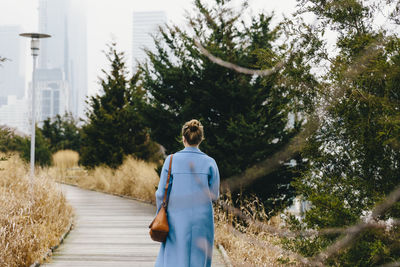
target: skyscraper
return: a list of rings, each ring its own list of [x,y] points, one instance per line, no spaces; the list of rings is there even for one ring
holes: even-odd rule
[[[132,58],[132,62],[135,67],[137,62],[143,62],[146,57],[146,55],[143,49],[147,49],[153,52],[155,48],[154,41],[152,35],[157,35],[159,27],[166,23],[167,21],[166,13],[162,11],[152,11],[148,12],[133,12],[133,27]]]
[[[19,37],[21,30],[20,26],[9,25],[11,26],[0,26],[0,56],[8,59],[0,65],[0,106],[7,104],[8,96],[13,95],[19,98],[23,98],[25,91],[25,54],[26,42]]]
[[[67,110],[73,113],[75,117],[83,117],[85,101],[88,92],[87,73],[87,36],[85,11],[86,11],[85,1],[77,0],[40,0],[39,5],[39,31],[52,35],[50,39],[45,42],[41,42],[41,54],[39,58],[39,68],[43,69],[56,69],[60,70],[67,84],[69,99],[67,105]]]
[[[37,92],[36,96],[39,109],[37,114],[39,123],[45,120],[50,117],[51,118],[55,117],[58,114],[64,114],[66,110],[69,97],[68,92],[68,87],[67,83],[63,77],[63,72],[59,69],[37,69],[36,74],[36,88]]]

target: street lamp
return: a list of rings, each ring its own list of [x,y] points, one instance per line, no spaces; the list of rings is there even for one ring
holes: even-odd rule
[[[36,60],[39,54],[39,40],[42,38],[47,38],[51,37],[51,36],[47,34],[35,33],[23,33],[19,36],[31,38],[31,49],[33,58],[33,62],[32,85],[32,115],[31,138],[30,161],[31,178],[35,177],[34,176],[35,149],[35,107],[36,97],[35,93],[36,81],[35,75],[36,67]]]

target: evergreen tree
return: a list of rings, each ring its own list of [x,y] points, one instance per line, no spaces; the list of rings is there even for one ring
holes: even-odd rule
[[[296,116],[289,127],[289,113],[299,112],[300,100],[295,104],[293,90],[283,81],[285,76],[309,77],[302,80],[305,87],[315,84],[314,80],[302,58],[292,59],[293,66],[302,66],[294,71],[281,71],[265,78],[247,75],[220,66],[212,62],[195,47],[194,40],[198,39],[208,51],[225,60],[245,67],[256,68],[269,68],[274,66],[283,58],[285,47],[274,47],[274,43],[280,36],[278,29],[271,29],[270,22],[272,17],[261,14],[255,17],[249,25],[241,21],[239,13],[229,8],[229,1],[215,1],[213,8],[208,8],[199,0],[194,2],[197,13],[190,21],[194,36],[175,26],[167,26],[161,30],[162,39],[154,40],[158,51],[154,53],[148,51],[149,63],[142,66],[144,77],[144,87],[147,91],[147,103],[142,110],[151,129],[152,138],[164,146],[169,154],[181,149],[180,132],[183,123],[193,118],[199,119],[205,127],[205,139],[200,148],[216,159],[223,179],[242,172],[251,166],[265,159],[281,149],[300,130],[301,122]],[[290,166],[283,165],[279,170],[260,180],[247,190],[256,192],[264,199],[279,200],[285,204],[294,195],[289,185],[293,175]]]
[[[125,155],[133,155],[139,158],[147,160],[157,160],[159,156],[159,146],[150,140],[148,130],[143,123],[143,119],[138,111],[138,107],[143,97],[143,91],[138,81],[139,74],[135,74],[132,78],[129,79],[124,60],[124,54],[116,51],[116,44],[109,45],[109,50],[106,55],[111,65],[110,73],[103,71],[106,77],[101,79],[102,93],[90,98],[88,102],[90,107],[86,114],[88,119],[86,123],[82,128],[81,159],[81,163],[85,166],[92,167],[105,164],[113,168],[118,167],[123,161]]]
[[[43,122],[42,131],[44,137],[49,141],[52,152],[60,150],[70,149],[76,151],[80,152],[81,138],[81,128],[77,125],[78,123],[73,117],[71,113],[66,113],[62,116],[58,115],[53,119],[49,118]]]
[[[44,137],[40,128],[36,127],[35,136],[35,165],[44,166],[48,166],[52,164],[52,156],[49,143],[48,142]],[[21,154],[21,158],[27,162],[31,162],[30,161],[31,142],[30,137],[24,137],[20,145],[19,150]]]
[[[363,2],[353,0],[337,1],[327,6],[324,1],[313,0],[305,0],[301,2],[307,11],[314,12],[321,20],[320,30],[324,31],[328,24],[333,30],[338,32],[337,48],[339,53],[334,57],[329,71],[325,77],[330,83],[326,91],[336,92],[334,104],[326,113],[320,129],[309,139],[309,144],[303,155],[309,162],[308,170],[296,180],[295,185],[299,193],[312,204],[303,221],[303,226],[309,228],[344,227],[352,225],[367,217],[371,209],[399,184],[400,170],[400,154],[399,150],[400,138],[399,108],[400,98],[400,40],[397,36],[388,34],[383,30],[374,30],[373,19],[376,15],[376,9]],[[330,258],[327,263],[333,266],[375,266],[400,259],[400,232],[397,225],[388,230],[382,229],[372,229],[364,231],[355,241],[353,246],[342,251],[336,256]],[[297,237],[294,244],[296,249],[309,257],[333,242],[339,236],[329,235],[316,238]],[[377,219],[400,218],[400,206],[398,202],[387,214]]]

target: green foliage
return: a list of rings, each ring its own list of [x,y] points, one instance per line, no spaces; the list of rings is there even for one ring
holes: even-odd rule
[[[60,150],[71,149],[79,152],[81,143],[81,129],[78,125],[78,123],[73,117],[71,113],[66,113],[62,116],[58,115],[54,118],[50,118],[46,119],[43,123],[42,130],[43,136],[49,141],[52,153]]]
[[[44,138],[43,134],[40,128],[36,127],[35,140],[35,165],[43,166],[47,166],[51,165],[52,161],[52,155],[48,141]],[[25,137],[22,141],[20,150],[21,154],[21,158],[27,162],[30,162],[30,150],[31,142],[29,137]]]
[[[399,108],[400,98],[400,39],[394,35],[389,35],[383,30],[373,30],[372,19],[376,14],[376,10],[362,2],[353,0],[334,1],[327,6],[323,0],[300,1],[306,6],[308,11],[314,12],[322,21],[322,25],[330,24],[339,34],[337,43],[338,53],[331,61],[330,70],[324,78],[330,82],[325,91],[336,91],[336,99],[325,115],[320,128],[309,140],[307,149],[303,153],[303,157],[308,159],[307,170],[293,183],[299,193],[312,204],[303,221],[303,226],[307,228],[346,227],[354,224],[368,217],[370,210],[399,184],[400,170],[400,154],[399,150],[400,134],[400,112]],[[386,229],[375,229],[364,231],[357,239],[352,246],[343,250],[338,254],[328,259],[327,264],[333,266],[376,266],[400,259],[398,226]],[[314,239],[302,237],[292,240],[295,250],[308,256],[313,255],[336,240],[337,236],[319,236]],[[397,205],[378,219],[399,218]]]
[[[106,55],[111,65],[111,69],[109,73],[105,72],[106,77],[101,80],[102,93],[95,96],[91,97],[88,103],[90,107],[86,114],[88,118],[86,124],[82,128],[81,159],[81,163],[85,166],[91,168],[103,164],[116,168],[122,163],[125,155],[133,155],[142,159],[155,161],[160,159],[160,149],[157,144],[150,140],[149,131],[145,126],[141,115],[138,111],[144,93],[138,80],[139,74],[135,74],[129,80],[124,60],[124,54],[116,51],[115,43],[109,46],[109,50]]]
[[[400,237],[398,228],[392,231],[388,231],[375,229],[365,231],[354,245],[344,253],[338,256],[337,259],[331,259],[330,265],[336,266],[340,264],[343,266],[378,266],[398,260],[400,254],[399,239]]]
[[[23,137],[20,136],[16,134],[13,130],[9,128],[4,126],[0,126],[0,152],[6,153],[9,152],[13,152],[20,151],[21,145],[23,142]]]
[[[314,255],[319,251],[326,247],[330,243],[331,239],[327,239],[321,238],[317,236],[308,237],[308,236],[299,235],[295,238],[282,238],[281,243],[284,249],[293,251],[302,255],[306,257],[310,257]],[[299,221],[295,216],[289,215],[286,220],[288,224],[290,230],[295,231],[303,231],[307,229],[307,227],[304,223]]]
[[[255,68],[271,68],[288,55],[288,47],[274,44],[281,34],[278,28],[271,29],[270,22],[272,18],[262,14],[254,17],[249,26],[241,21],[240,14],[243,10],[238,12],[229,8],[229,1],[215,1],[214,7],[208,8],[200,1],[195,1],[196,14],[189,21],[195,35],[192,35],[175,26],[167,26],[161,30],[162,39],[156,40],[157,53],[148,52],[149,61],[142,66],[144,80],[143,87],[148,91],[146,104],[143,108],[146,120],[149,124],[152,138],[165,147],[169,154],[182,148],[180,133],[183,123],[193,118],[199,119],[205,127],[205,140],[201,145],[201,149],[216,159],[223,179],[242,172],[251,166],[265,159],[281,149],[300,129],[302,122],[298,117],[294,118],[291,127],[287,127],[289,114],[296,114],[304,109],[305,97],[294,90],[297,81],[302,80],[304,88],[311,87],[316,84],[303,57],[289,57],[288,67],[268,77],[250,76],[220,66],[212,62],[199,51],[194,44],[194,40],[198,39],[206,49],[216,56],[244,67]],[[294,194],[289,185],[293,175],[291,167],[284,166],[246,190],[256,191],[263,199],[280,200],[286,204]]]
[[[327,26],[333,29],[345,33],[364,32],[369,25],[368,22],[370,23],[373,10],[360,1],[356,0],[339,0],[327,2],[323,0],[298,0],[300,6],[303,6],[299,13],[304,12],[311,12],[318,16],[318,18],[322,20],[322,26],[325,27]]]
[[[21,158],[28,162],[30,161],[30,136],[23,137],[16,134],[15,131],[6,127],[2,126],[0,129],[0,152],[7,153],[17,152],[20,154]],[[47,166],[51,164],[51,153],[48,141],[44,138],[40,128],[36,128],[35,153],[35,164],[41,166]]]

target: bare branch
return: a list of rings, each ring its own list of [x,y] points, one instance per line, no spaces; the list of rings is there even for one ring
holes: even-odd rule
[[[379,267],[399,267],[400,265],[400,261],[396,261],[398,262],[394,262],[387,264],[382,265]]]
[[[350,226],[351,231],[331,245],[322,252],[315,256],[311,261],[314,262],[322,262],[331,256],[335,255],[341,250],[353,244],[356,239],[364,230],[368,228],[369,224],[367,223],[361,222],[356,225],[351,227]],[[387,210],[400,200],[400,186],[390,193],[384,201],[373,209],[371,217],[374,220],[378,219],[378,217],[382,216]]]
[[[251,75],[268,76],[273,74],[280,70],[284,65],[283,61],[279,62],[276,66],[270,69],[260,70],[251,69],[239,66],[230,62],[225,61],[220,58],[217,57],[212,54],[200,44],[200,42],[196,40],[194,40],[195,44],[203,54],[209,58],[209,60],[219,65],[236,71],[236,72]]]
[[[10,59],[5,58],[0,56],[0,66],[2,66],[2,62],[4,62]]]

